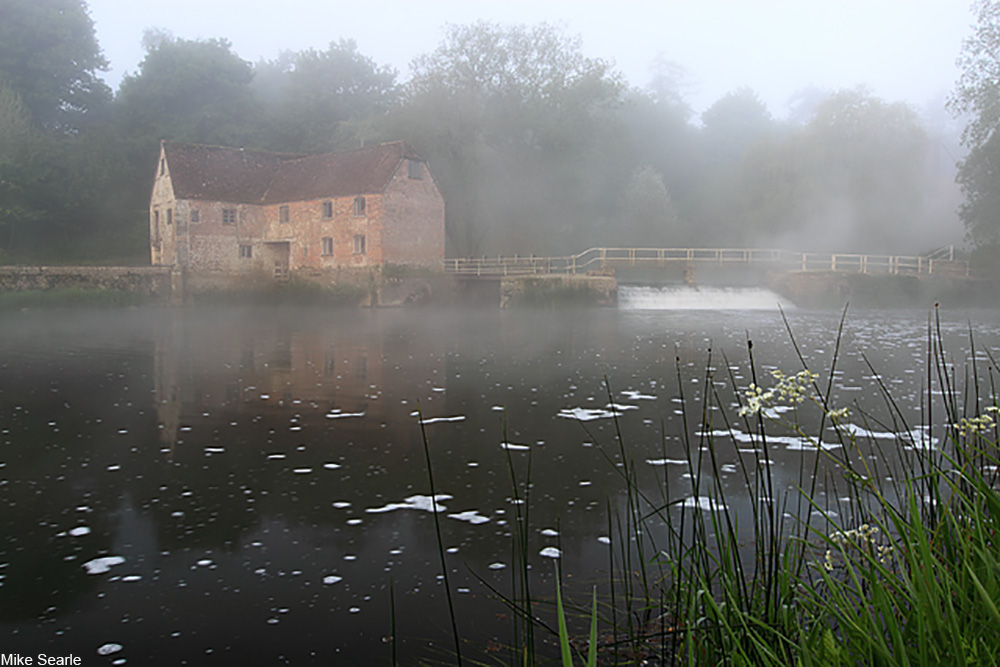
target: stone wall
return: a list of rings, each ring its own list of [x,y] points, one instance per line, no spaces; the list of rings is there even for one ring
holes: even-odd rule
[[[181,298],[180,290],[181,282],[168,267],[78,267],[60,266],[56,267],[34,266],[0,266],[0,291],[20,291],[70,289],[103,289],[128,291],[148,296],[157,301],[167,302]]]
[[[617,281],[614,276],[598,275],[543,275],[538,276],[507,277],[500,280],[500,308],[508,308],[514,306],[557,307],[564,306],[617,306]]]

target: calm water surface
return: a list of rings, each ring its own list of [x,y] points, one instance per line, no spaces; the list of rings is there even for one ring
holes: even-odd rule
[[[442,511],[438,513],[461,630],[471,655],[508,640],[508,612],[480,580],[510,591],[512,498],[507,456],[523,479],[531,463],[530,512],[535,588],[543,598],[554,592],[552,548],[561,550],[564,571],[580,583],[602,579],[608,564],[608,502],[620,497],[615,412],[625,441],[652,488],[666,474],[675,500],[692,495],[687,467],[668,462],[684,457],[684,439],[722,430],[722,410],[708,410],[710,425],[701,425],[700,406],[706,391],[735,414],[732,381],[742,390],[749,382],[748,337],[760,371],[801,369],[778,311],[611,310],[570,312],[141,309],[123,311],[6,313],[0,323],[0,627],[3,653],[81,655],[85,664],[388,664],[391,656],[390,581],[395,593],[395,646],[401,663],[450,658],[451,643],[421,431],[426,432]],[[927,312],[857,312],[848,316],[834,387],[835,404],[859,406],[891,424],[866,356],[915,426],[926,391]],[[967,362],[970,321],[980,358],[1000,348],[1000,316],[993,312],[944,313],[942,326],[960,378]],[[824,382],[833,353],[840,313],[788,311],[799,347]],[[802,457],[816,456],[790,438],[772,451],[779,482],[792,483]],[[723,485],[739,488],[735,472],[744,436],[735,425],[735,438],[724,435]],[[682,421],[683,394],[691,413]]]

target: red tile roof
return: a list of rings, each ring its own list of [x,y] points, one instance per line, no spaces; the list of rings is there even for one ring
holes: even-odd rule
[[[349,151],[306,157],[247,150],[239,148],[168,142],[163,143],[175,196],[180,199],[186,199],[263,204],[377,193],[383,191],[403,159],[423,159],[402,140]]]

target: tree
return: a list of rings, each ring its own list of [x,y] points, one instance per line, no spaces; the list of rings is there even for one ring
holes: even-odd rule
[[[0,78],[19,94],[33,121],[41,127],[64,131],[77,130],[88,116],[102,109],[111,101],[111,91],[96,74],[108,68],[98,43],[85,0],[1,0],[0,5]]]
[[[342,147],[353,139],[360,142],[369,137],[354,135],[355,130],[371,118],[386,114],[396,95],[395,71],[387,67],[379,67],[372,59],[359,54],[355,41],[332,42],[326,52],[312,49],[295,54],[285,52],[273,61],[257,64],[254,88],[259,102],[266,110],[266,123],[272,136],[268,143],[269,148],[286,151],[323,152]]]
[[[144,39],[147,52],[136,74],[126,76],[121,84],[116,102],[119,122],[127,134],[149,151],[154,151],[158,139],[168,139],[221,144],[243,144],[254,138],[255,109],[250,85],[253,75],[252,66],[232,51],[230,41],[223,39],[193,40],[176,39],[161,31],[148,31]]]
[[[671,241],[677,237],[679,221],[672,199],[662,177],[654,168],[647,166],[634,170],[624,191],[624,200],[621,210],[622,214],[621,227],[617,241],[619,245],[654,246],[662,247],[671,245]]]
[[[744,161],[743,180],[749,224],[759,230],[773,233],[768,240],[804,250],[891,252],[918,251],[913,231],[924,216],[926,133],[916,113],[905,104],[885,102],[862,89],[838,91],[819,105],[808,125],[793,131],[779,141],[769,141],[752,151]]]
[[[738,162],[749,146],[775,130],[776,125],[767,107],[754,91],[748,88],[742,88],[729,93],[718,100],[702,114],[702,146],[709,162]]]
[[[38,219],[40,213],[35,204],[39,184],[44,174],[41,158],[43,150],[43,139],[32,122],[29,112],[18,93],[9,86],[0,81],[0,229],[5,230],[5,237],[0,245],[10,250],[14,242],[16,228],[22,223]]]
[[[949,108],[957,115],[968,114],[970,118],[961,140],[970,152],[959,162],[958,181],[965,199],[959,210],[969,238],[976,246],[1000,243],[1000,136],[997,131],[1000,126],[1000,3],[995,0],[976,0],[972,7],[977,19],[975,33],[965,40],[958,63],[962,72],[949,102]]]
[[[619,77],[605,61],[588,58],[581,51],[580,42],[545,23],[534,26],[504,26],[482,22],[465,26],[450,26],[443,42],[434,51],[413,60],[413,77],[405,88],[402,103],[390,119],[389,130],[410,139],[432,164],[448,203],[446,227],[450,254],[471,255],[487,252],[576,252],[584,237],[613,212],[619,197],[607,189],[604,155],[615,142],[615,132],[609,132],[611,112],[621,101],[622,86]]]

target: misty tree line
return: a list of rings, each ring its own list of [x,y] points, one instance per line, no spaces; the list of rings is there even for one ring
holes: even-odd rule
[[[162,31],[146,31],[144,60],[113,92],[98,76],[106,67],[84,0],[0,0],[0,254],[0,259],[143,260],[148,248],[147,207],[160,138],[294,153],[317,153],[403,138],[429,160],[446,200],[448,255],[465,256],[502,253],[569,254],[594,246],[787,246],[803,250],[921,252],[912,230],[932,228],[953,213],[954,158],[941,159],[940,138],[910,106],[878,99],[862,89],[807,95],[789,120],[776,120],[754,92],[744,88],[725,95],[697,118],[686,102],[676,68],[659,62],[647,88],[632,87],[608,62],[585,55],[579,40],[550,25],[510,26],[482,23],[449,26],[439,46],[413,59],[410,79],[360,53],[352,41],[343,41],[250,64],[224,39],[184,40]],[[972,124],[966,135],[972,149],[959,179],[967,195],[985,191],[998,201],[967,199],[961,211],[973,242],[996,242],[1000,216],[985,222],[984,211],[1000,211],[1000,185],[970,173],[969,165],[997,154],[992,134]],[[973,98],[957,93],[953,102],[962,111],[980,111]],[[977,84],[998,89],[997,77]]]

